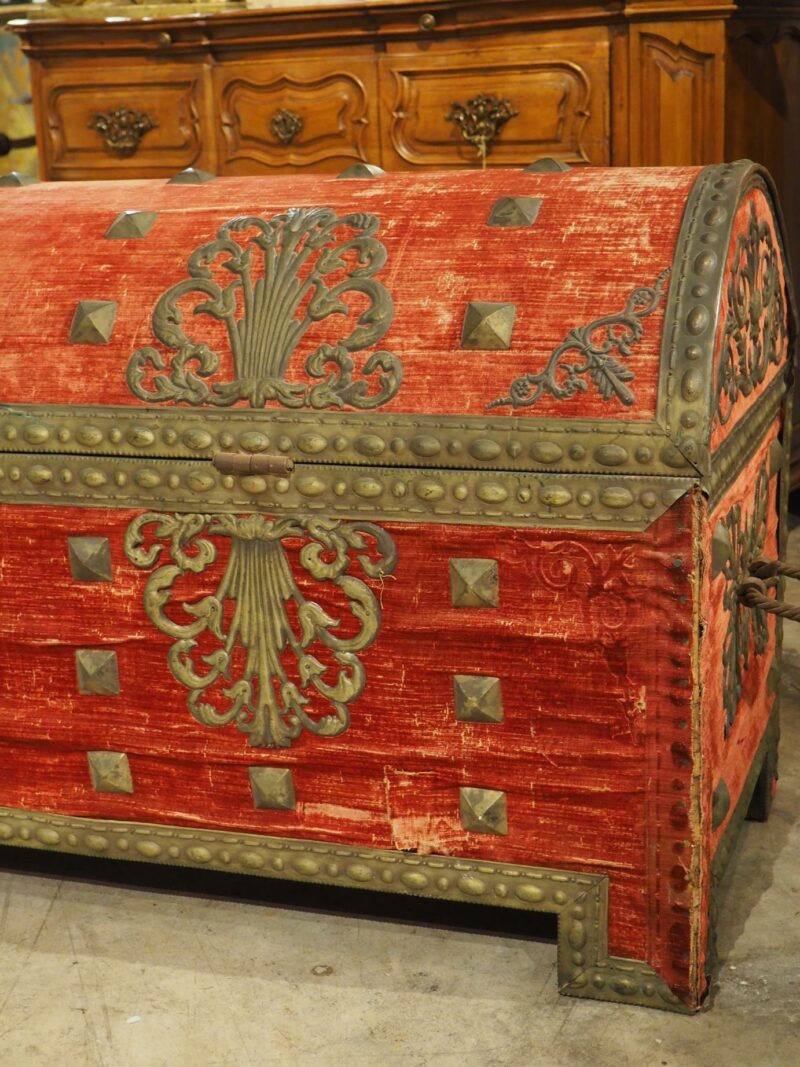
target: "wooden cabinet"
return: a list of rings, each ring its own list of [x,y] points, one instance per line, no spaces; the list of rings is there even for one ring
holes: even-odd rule
[[[270,8],[167,18],[14,22],[31,62],[42,178],[56,179],[165,176],[191,165],[220,174],[273,173],[290,170],[339,171],[361,160],[392,169],[515,166],[549,155],[573,165],[701,165],[749,156],[768,167],[777,180],[794,262],[800,265],[800,0],[434,0],[429,5],[409,0],[341,0],[294,8],[277,1]],[[135,143],[114,144],[102,126],[136,123],[142,113],[146,129]],[[800,434],[793,481],[800,486]]]
[[[465,139],[453,119],[454,108],[470,112],[470,101],[489,96],[505,104],[509,116],[486,145],[486,159],[495,165],[521,165],[543,155],[556,156],[567,163],[609,162],[609,50],[607,34],[595,43],[565,39],[553,46],[546,40],[508,48],[472,48],[468,50],[398,53],[380,57],[382,159],[387,169],[411,169],[418,166],[448,167],[470,165],[483,158],[480,145]]]
[[[285,60],[233,63],[214,70],[214,97],[221,134],[218,170],[233,174],[282,171],[308,167],[323,171],[338,171],[359,160],[379,158],[377,70],[371,54],[342,57],[304,57],[302,67],[288,67]]]
[[[40,157],[44,173],[51,179],[142,177],[172,176],[177,170],[190,166],[214,168],[216,164],[213,125],[203,105],[207,72],[202,65],[164,64],[155,69],[145,64],[118,67],[72,66],[66,69],[51,68],[42,73],[37,85],[40,114]]]

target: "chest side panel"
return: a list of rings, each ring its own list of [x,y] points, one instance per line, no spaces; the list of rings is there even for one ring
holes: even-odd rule
[[[703,748],[706,771],[703,796],[704,821],[708,829],[709,857],[714,853],[736,807],[775,701],[777,686],[775,674],[777,643],[776,616],[747,607],[738,600],[737,589],[755,559],[778,559],[778,472],[774,467],[774,444],[778,439],[782,425],[777,421],[726,493],[709,513],[705,536],[702,599]]]
[[[788,270],[774,209],[763,186],[757,185],[747,192],[736,208],[726,258],[716,335],[711,408],[711,448],[713,452],[735,433],[742,418],[756,405],[778,376],[785,371],[790,355],[791,326],[790,321],[791,296],[788,285]],[[716,255],[709,249],[704,255]]]
[[[8,506],[2,532],[6,603],[0,647],[4,700],[0,742],[2,805],[88,816],[255,831],[259,833],[607,872],[611,877],[611,936],[616,951],[655,963],[667,940],[647,931],[648,894],[670,895],[661,872],[670,834],[687,838],[691,747],[684,737],[691,721],[691,503],[684,497],[645,533],[581,532],[385,523],[380,543],[360,524],[364,546],[337,577],[336,554],[305,531],[267,544],[240,527],[235,537],[200,528],[177,566],[166,526],[161,557],[138,567],[131,562],[131,526],[142,513]],[[75,580],[69,538],[108,538],[108,580]],[[291,731],[293,693],[313,726],[287,738],[252,726],[264,704],[290,708],[279,720]],[[124,753],[123,789],[98,788],[88,752]],[[397,557],[391,574],[370,577],[355,557],[374,555],[375,546]],[[227,673],[204,687],[223,647],[229,650]],[[255,599],[269,625],[255,633],[247,606]],[[261,803],[280,779],[293,801]],[[251,680],[250,700],[229,717],[244,678]],[[314,634],[303,648],[280,633],[304,631]],[[686,798],[676,816],[675,774],[685,783]],[[372,644],[359,639],[364,630],[381,615]],[[276,548],[289,570],[263,562]],[[300,596],[279,592],[282,573]],[[223,601],[217,628],[208,600]],[[153,624],[155,617],[171,619],[171,633]],[[323,630],[346,645],[325,644]],[[204,540],[217,546],[211,561]]]

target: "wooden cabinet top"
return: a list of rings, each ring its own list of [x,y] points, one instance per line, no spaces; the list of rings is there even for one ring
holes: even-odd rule
[[[108,53],[118,49],[127,53],[181,52],[214,48],[227,49],[304,47],[311,38],[318,44],[345,44],[353,41],[434,40],[440,36],[465,38],[503,29],[551,28],[661,20],[724,19],[751,15],[761,20],[800,16],[800,0],[500,0],[362,0],[316,0],[312,4],[281,3],[259,8],[232,7],[229,11],[172,15],[169,4],[158,5],[159,15],[145,19],[128,13],[137,8],[84,7],[80,18],[15,19],[11,24],[28,53],[51,52]]]

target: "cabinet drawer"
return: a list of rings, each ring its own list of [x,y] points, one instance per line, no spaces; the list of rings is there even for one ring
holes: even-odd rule
[[[118,70],[87,68],[45,72],[42,77],[41,100],[45,117],[42,151],[45,176],[51,179],[150,177],[170,176],[186,166],[214,167],[213,133],[203,130],[204,70],[202,66],[163,65],[126,66]]]
[[[478,143],[468,141],[450,116],[455,108],[473,118],[476,99],[489,96],[503,103],[508,117],[493,136],[490,121],[486,146],[487,164],[524,164],[542,156],[554,156],[570,163],[606,164],[609,160],[609,57],[607,40],[541,48],[535,46],[386,56],[380,59],[384,156],[388,170],[418,166],[444,166],[480,162],[481,152]]]
[[[220,171],[231,175],[312,167],[316,171],[338,171],[359,160],[378,162],[377,108],[377,78],[374,57],[367,55],[341,59],[288,57],[280,62],[255,62],[227,65],[216,72],[215,90],[221,131]]]

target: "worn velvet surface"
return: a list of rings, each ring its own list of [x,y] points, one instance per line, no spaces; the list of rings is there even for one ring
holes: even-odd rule
[[[270,218],[292,207],[333,207],[338,213],[372,212],[381,220],[376,236],[386,246],[388,261],[375,277],[392,293],[395,318],[377,347],[393,351],[403,364],[404,382],[398,395],[381,410],[478,415],[521,374],[541,371],[570,330],[623,311],[634,288],[653,285],[672,260],[686,197],[698,173],[694,167],[623,171],[587,168],[551,176],[511,170],[433,174],[387,174],[378,181],[337,179],[321,175],[290,176],[277,182],[261,178],[223,178],[201,186],[170,185],[157,181],[74,183],[68,198],[57,184],[0,190],[3,229],[0,248],[7,263],[30,264],[28,269],[5,270],[0,281],[0,349],[20,354],[4,365],[3,398],[13,403],[139,404],[124,382],[124,368],[136,348],[154,343],[151,312],[161,293],[187,277],[188,256],[234,216],[252,214]],[[647,420],[654,415],[665,301],[642,322],[644,332],[628,362],[635,375],[635,406],[603,400],[594,389],[563,402],[546,395],[527,414]],[[462,323],[470,300],[516,304],[516,319],[509,351],[474,352],[461,347]],[[80,300],[112,300],[119,304],[112,341],[105,345],[68,343],[73,311]],[[496,201],[503,196],[539,197],[543,202],[532,227],[490,227],[486,221]],[[199,297],[181,301],[187,330],[221,354],[220,380],[231,378],[229,349],[220,323],[191,313]],[[321,342],[333,343],[348,332],[342,315],[332,315],[308,331],[291,361],[290,378],[302,380],[305,357]],[[143,240],[107,240],[103,234],[123,210],[157,211],[158,219]],[[350,325],[366,306],[363,296],[348,296]],[[46,238],[30,222],[47,218]],[[230,283],[231,275],[217,264],[214,274]],[[369,350],[354,355],[360,367]]]
[[[193,720],[186,706],[187,691],[171,676],[166,657],[172,639],[159,633],[143,612],[145,574],[128,563],[121,546],[125,528],[136,512],[8,507],[0,532],[5,607],[0,624],[0,804],[80,815],[205,826],[604,872],[611,876],[611,951],[660,963],[666,955],[664,940],[648,921],[648,893],[669,894],[660,851],[675,800],[689,799],[690,752],[691,502],[687,497],[645,533],[605,533],[386,524],[397,545],[399,562],[392,579],[369,580],[384,608],[380,635],[362,656],[368,685],[352,706],[351,727],[337,739],[303,735],[287,750],[252,748],[234,725],[212,729]],[[497,559],[500,591],[498,608],[453,608],[448,560],[464,556]],[[494,724],[455,721],[453,675],[490,675],[501,679],[505,721]],[[462,784],[504,790],[508,799],[508,837],[465,831],[460,824],[458,789]],[[75,583],[68,566],[67,536],[102,533],[111,539],[114,579],[111,583]],[[297,798],[296,811],[254,810],[246,768],[261,765],[293,768]],[[76,686],[75,649],[108,648],[118,652],[120,696],[81,695]],[[135,791],[131,796],[94,792],[85,752],[97,749],[128,752]],[[213,590],[215,575],[182,584],[168,611],[180,621],[180,601]],[[305,595],[335,612],[336,594],[293,567]],[[683,746],[677,772],[671,771],[673,733]],[[228,548],[221,538],[220,565]]]

